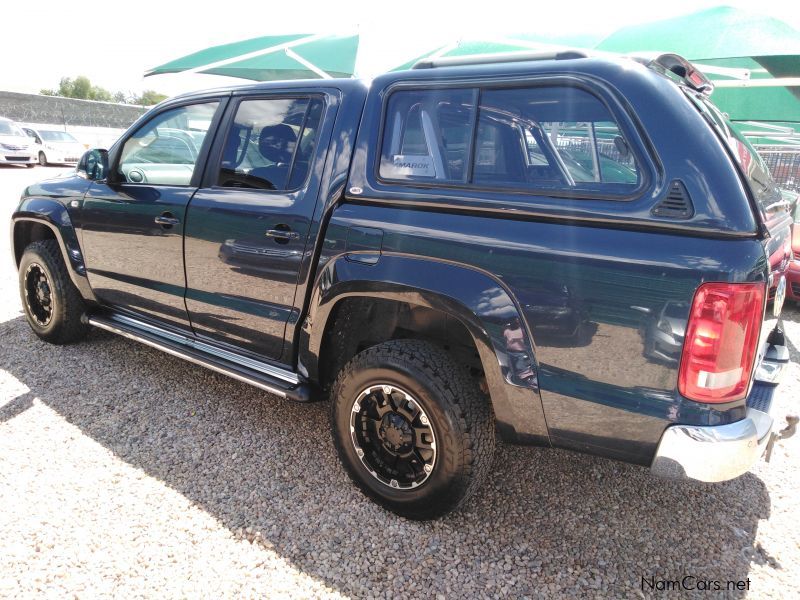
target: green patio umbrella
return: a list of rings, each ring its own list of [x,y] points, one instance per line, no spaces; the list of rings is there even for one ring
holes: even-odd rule
[[[800,121],[800,33],[784,22],[767,16],[722,6],[660,21],[625,27],[610,35],[595,46],[599,50],[623,53],[650,52],[674,52],[691,60],[714,81],[715,88],[712,99],[735,120],[751,121],[792,122]]]
[[[148,71],[144,76],[184,72],[201,73],[233,77],[259,81],[301,79],[324,79],[338,77],[352,77],[354,70],[359,40],[359,36],[292,34],[277,36],[266,36],[210,47],[166,63]]]
[[[638,51],[653,51],[674,52],[690,60],[764,56],[800,55],[800,34],[786,23],[770,17],[725,6],[721,6],[677,17],[639,25],[624,27],[608,36],[594,47],[601,50],[623,53]]]

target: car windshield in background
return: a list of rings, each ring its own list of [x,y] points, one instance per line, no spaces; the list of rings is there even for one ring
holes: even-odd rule
[[[159,185],[189,185],[198,159],[203,142],[219,103],[215,101],[194,105],[177,107],[164,112],[148,122],[127,139],[122,149],[118,167],[119,173],[127,183],[143,183]]]
[[[25,135],[20,128],[13,124],[5,121],[0,121],[0,135],[7,135],[12,136],[25,137]]]
[[[70,134],[66,132],[56,131],[39,131],[41,138],[46,141],[59,142],[77,142],[76,138],[75,138]]]

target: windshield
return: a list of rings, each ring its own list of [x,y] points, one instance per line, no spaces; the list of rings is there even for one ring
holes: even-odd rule
[[[6,121],[0,121],[0,135],[7,135],[12,136],[25,137],[25,135],[20,128],[13,123]]]
[[[70,134],[65,132],[57,131],[40,131],[39,133],[42,139],[46,141],[61,142],[77,142],[76,138],[75,138]]]

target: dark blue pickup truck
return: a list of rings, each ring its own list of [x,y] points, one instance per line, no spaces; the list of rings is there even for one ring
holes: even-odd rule
[[[138,120],[109,151],[91,150],[71,175],[28,187],[12,220],[13,249],[25,313],[35,335],[54,344],[78,341],[92,325],[131,338],[292,400],[330,399],[333,439],[345,468],[363,492],[397,514],[420,519],[436,517],[460,505],[491,472],[495,440],[567,448],[643,465],[657,475],[713,482],[741,476],[779,438],[792,434],[795,417],[778,433],[778,380],[789,358],[777,320],[785,294],[793,199],[776,188],[761,158],[708,99],[712,84],[688,62],[672,54],[646,59],[588,57],[566,54],[435,60],[364,83],[356,80],[277,82],[184,95],[162,103]]]

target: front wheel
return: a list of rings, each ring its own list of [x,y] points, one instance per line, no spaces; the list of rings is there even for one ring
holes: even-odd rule
[[[39,165],[43,166],[47,166],[48,164],[47,158],[44,152],[40,151],[38,155],[38,159]]]
[[[54,239],[35,242],[26,247],[19,266],[19,289],[25,315],[30,326],[36,335],[45,341],[56,344],[64,344],[78,341],[86,335],[88,328],[84,317],[85,304],[77,289],[70,278],[58,244]]]
[[[449,354],[430,343],[413,340],[394,340],[372,347],[355,356],[342,370],[333,386],[331,418],[334,442],[341,460],[355,484],[368,496],[386,508],[404,517],[415,519],[433,519],[461,506],[487,475],[491,466],[495,444],[493,415],[489,403],[467,372],[456,364]]]

